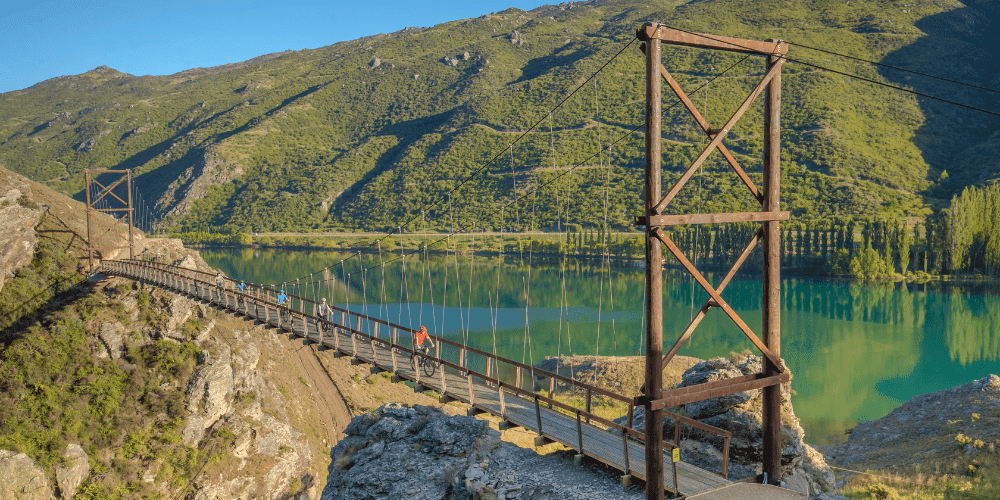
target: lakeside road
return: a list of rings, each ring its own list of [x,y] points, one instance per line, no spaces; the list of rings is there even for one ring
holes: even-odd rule
[[[374,237],[400,235],[399,233],[371,232],[335,232],[313,233],[301,233],[265,232],[256,234],[255,238],[266,237]],[[488,232],[460,233],[436,232],[402,233],[402,236],[412,237],[413,236],[424,236],[428,237],[449,235],[458,236],[508,236],[512,235],[527,236],[564,236],[567,232],[505,232],[492,231]],[[636,232],[612,232],[608,234],[634,234],[639,235],[642,233]]]

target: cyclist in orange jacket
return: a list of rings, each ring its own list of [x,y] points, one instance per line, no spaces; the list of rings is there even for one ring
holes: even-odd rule
[[[415,333],[414,338],[415,349],[420,351],[425,355],[429,354],[430,348],[436,346],[430,337],[425,326],[421,325],[419,331]],[[428,345],[424,344],[425,339],[430,344]]]

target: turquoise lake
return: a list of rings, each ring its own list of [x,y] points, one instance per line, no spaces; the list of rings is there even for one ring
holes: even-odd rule
[[[425,325],[433,333],[489,351],[495,345],[498,355],[529,362],[560,354],[639,355],[643,327],[644,271],[614,263],[610,270],[597,259],[570,258],[563,264],[557,259],[517,254],[504,256],[501,264],[498,255],[407,257],[397,254],[351,256],[342,252],[232,249],[202,249],[206,261],[236,279],[275,285],[285,282],[289,292],[308,297],[327,297],[330,302],[407,326]],[[934,282],[925,284],[899,283],[867,285],[832,280],[782,279],[782,355],[793,374],[793,405],[811,443],[823,445],[845,441],[846,431],[860,421],[879,418],[916,395],[946,389],[1000,371],[1000,286],[997,282],[963,285]],[[667,270],[664,281],[664,341],[668,349],[708,296],[685,273]],[[726,315],[717,309],[711,311],[679,354],[703,358],[722,356],[754,347]],[[734,280],[722,295],[759,335],[761,282],[749,275]],[[706,272],[713,284],[720,277]]]

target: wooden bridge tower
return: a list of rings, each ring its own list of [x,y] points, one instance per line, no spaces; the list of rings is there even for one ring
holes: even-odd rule
[[[646,227],[647,318],[645,383],[641,400],[645,409],[646,434],[658,437],[646,439],[647,499],[663,499],[663,474],[662,419],[663,408],[759,388],[763,390],[763,481],[777,485],[781,478],[780,385],[790,379],[780,357],[780,246],[779,221],[788,219],[788,213],[779,209],[781,69],[789,46],[780,40],[756,41],[687,32],[647,22],[636,31],[646,57],[646,157],[645,216],[636,218],[636,224]],[[722,127],[713,129],[661,63],[661,46],[665,44],[758,55],[766,58],[766,74]],[[720,308],[763,354],[763,369],[761,373],[671,390],[662,390],[662,371],[711,308]],[[695,267],[661,228],[672,225],[747,222],[762,222],[762,226],[747,245],[731,269],[717,286],[713,286]],[[712,152],[717,149],[761,206],[761,210],[752,212],[664,215],[665,209]],[[666,82],[709,138],[709,143],[665,195],[661,195],[661,81]],[[669,351],[663,355],[662,268],[662,244],[709,294],[709,298]],[[762,339],[757,336],[722,297],[721,293],[759,241],[763,248]],[[757,97],[764,93],[764,129],[763,187],[758,188],[724,145],[723,140]]]
[[[131,170],[108,170],[104,169],[94,170],[84,170],[86,185],[85,190],[87,207],[86,211],[89,266],[89,271],[94,272],[94,260],[95,252],[129,248],[129,259],[135,259],[133,232],[133,213],[132,180]],[[99,243],[107,234],[112,233],[120,239],[124,239],[126,235],[121,232],[113,225],[101,234],[95,238],[92,229],[92,215],[94,211],[107,213],[126,212],[128,245],[106,246],[100,246]],[[106,186],[96,179],[96,175],[102,174],[116,174],[120,176]],[[113,192],[115,188],[124,182],[126,183],[127,194],[124,199]],[[97,204],[109,196],[112,198],[107,208],[96,208]],[[92,184],[100,188],[95,197],[91,196]],[[115,207],[113,200],[117,200],[123,206]]]

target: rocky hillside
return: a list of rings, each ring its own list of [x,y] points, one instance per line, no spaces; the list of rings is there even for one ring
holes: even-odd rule
[[[1000,446],[1000,377],[995,374],[954,388],[918,396],[898,407],[882,418],[860,423],[852,429],[846,442],[838,446],[824,448],[823,452],[829,456],[831,463],[856,470],[876,469],[917,470],[932,471],[936,464],[951,463],[957,454],[971,460],[978,455],[994,454]]]
[[[679,1],[593,0],[502,12],[344,42],[317,49],[274,54],[242,63],[163,76],[134,76],[104,66],[0,95],[0,163],[68,194],[81,194],[83,168],[133,168],[141,197],[162,225],[185,230],[239,230],[394,229],[481,167],[540,119],[543,124],[453,196],[456,222],[499,228],[498,203],[510,201],[515,183],[519,190],[551,181],[582,161],[584,167],[558,181],[564,195],[557,203],[552,190],[540,193],[535,228],[555,227],[565,204],[578,207],[571,222],[594,226],[607,218],[614,229],[632,229],[631,215],[641,206],[642,136],[621,141],[609,156],[587,157],[641,123],[642,58],[634,44],[549,119],[545,113],[630,41],[641,22],[657,20],[682,29],[758,39],[778,38],[993,88],[1000,82],[988,63],[997,57],[997,9],[984,0],[768,1],[751,7],[735,0]],[[996,118],[791,62],[785,68],[782,117],[783,203],[799,221],[831,216],[920,216],[968,186],[997,180],[996,146],[1000,124]],[[788,57],[997,111],[995,94],[793,46]],[[735,109],[761,71],[760,60],[751,57],[693,97],[716,127]],[[681,107],[667,108],[664,133],[665,181],[676,175],[705,142]],[[737,55],[670,48],[669,67],[689,92],[740,60]],[[749,198],[716,156],[701,179],[707,211],[744,210]],[[755,107],[726,140],[733,154],[752,172],[760,172],[761,112]],[[443,212],[426,214],[429,227],[451,227]],[[675,203],[679,209],[696,209],[699,199],[682,195]],[[590,202],[606,188],[610,190],[608,209]]]
[[[86,498],[297,499],[318,498],[326,481],[327,454],[353,416],[377,408],[385,398],[431,405],[431,399],[381,377],[370,377],[367,368],[351,366],[347,359],[330,359],[271,330],[186,297],[128,280],[97,275],[88,280],[82,272],[87,263],[82,205],[11,172],[2,171],[4,202],[0,215],[15,230],[0,234],[8,274],[0,294],[2,343],[0,349],[0,499]],[[139,257],[204,270],[211,270],[200,256],[173,239],[145,239],[140,236]]]

